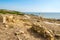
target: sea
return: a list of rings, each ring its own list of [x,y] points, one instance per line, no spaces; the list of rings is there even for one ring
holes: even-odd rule
[[[27,14],[32,14],[40,16],[47,18],[49,18],[60,19],[60,12],[24,12]]]

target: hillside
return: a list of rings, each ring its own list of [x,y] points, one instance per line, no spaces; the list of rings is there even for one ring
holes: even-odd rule
[[[25,14],[21,12],[8,10],[0,10],[0,40],[60,40],[60,21],[57,19],[49,19],[38,16],[35,15]]]

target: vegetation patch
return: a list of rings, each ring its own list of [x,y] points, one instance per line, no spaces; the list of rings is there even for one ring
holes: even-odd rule
[[[0,9],[0,15],[1,13],[4,14],[15,14],[20,15],[24,15],[24,13],[16,11],[7,10],[3,9]]]

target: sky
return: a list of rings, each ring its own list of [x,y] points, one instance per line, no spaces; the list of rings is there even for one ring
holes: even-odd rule
[[[0,0],[0,9],[1,9],[14,10],[24,12],[42,12],[44,14],[41,14],[45,17],[50,18],[55,18],[60,19],[60,0]]]
[[[4,9],[15,10],[23,12],[60,12],[60,0],[0,0],[0,9]]]

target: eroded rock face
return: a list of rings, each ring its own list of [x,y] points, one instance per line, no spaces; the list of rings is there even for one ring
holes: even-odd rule
[[[52,31],[52,30],[47,29],[47,28],[40,25],[33,25],[32,28],[34,30],[38,33],[44,37],[45,37],[49,40],[54,40],[54,35]]]
[[[0,25],[0,40],[41,40],[40,36],[39,38],[35,37],[36,36],[38,35],[32,36],[35,34],[32,35],[30,31],[27,30],[31,28],[29,20],[26,22],[27,21],[23,21],[26,19],[22,19],[25,17],[22,18],[20,15],[18,18],[17,14],[15,17],[12,13],[13,18],[12,16],[11,18],[11,15],[6,14],[2,14],[3,16],[1,20],[3,21]],[[32,33],[34,33],[33,31]],[[14,22],[13,23],[13,21],[14,21]]]
[[[59,29],[60,29],[60,27],[57,26],[56,25],[45,24],[45,23],[43,23],[44,20],[43,20],[43,18],[41,18],[41,21],[40,18],[36,17],[36,18],[34,16],[21,16],[21,15],[13,15],[13,14],[2,14],[2,15],[0,15],[0,40],[55,40],[55,34],[58,38],[60,33],[58,34],[58,30],[60,32]],[[33,31],[34,29],[36,32]],[[41,34],[43,37],[41,37]],[[30,28],[32,28],[31,30]],[[36,23],[37,22],[37,24]],[[42,20],[43,20],[43,21]],[[56,27],[55,26],[56,26]],[[54,32],[53,32],[54,31]]]
[[[51,40],[52,40],[51,37],[55,40],[55,39],[60,40],[60,39],[57,38],[60,38],[60,26],[58,25],[53,24],[55,23],[51,24],[46,23],[48,24],[44,23],[44,21],[39,21],[41,22],[34,22],[33,26],[32,27],[33,31],[34,30],[41,35],[46,36],[49,35]],[[47,20],[47,22],[48,22],[48,21]],[[50,23],[50,22],[49,21],[49,23]],[[44,34],[45,35],[43,35],[43,34]],[[48,35],[46,35],[46,34],[47,34]]]

